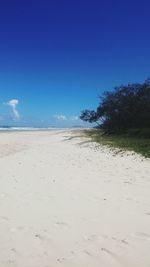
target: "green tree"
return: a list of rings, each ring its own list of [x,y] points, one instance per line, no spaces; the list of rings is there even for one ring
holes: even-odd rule
[[[117,132],[122,132],[127,130],[136,128],[141,129],[146,128],[150,128],[150,79],[148,79],[142,84],[134,84],[122,85],[116,88],[112,91],[108,91],[104,92],[102,96],[100,97],[100,101],[99,105],[96,110],[83,110],[80,117],[83,121],[87,121],[91,123],[97,122],[98,126],[108,131]]]

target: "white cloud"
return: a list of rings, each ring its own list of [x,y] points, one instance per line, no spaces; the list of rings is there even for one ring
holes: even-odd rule
[[[15,99],[13,99],[8,102],[7,103],[7,104],[11,109],[13,117],[13,120],[17,121],[20,120],[20,115],[17,109],[17,105],[19,104],[19,100]]]
[[[72,116],[58,115],[57,115],[52,116],[58,120],[65,121],[75,121],[79,120],[79,117],[77,116]]]
[[[69,120],[76,121],[80,118],[77,116],[73,116],[69,118],[71,119]]]
[[[54,117],[59,120],[64,120],[62,121],[67,120],[67,117],[64,115],[55,115]]]

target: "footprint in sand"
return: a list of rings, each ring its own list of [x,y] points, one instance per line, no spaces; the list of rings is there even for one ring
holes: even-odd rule
[[[94,257],[94,255],[90,252],[87,250],[82,251],[87,255],[91,257]]]
[[[51,242],[50,238],[47,237],[47,236],[39,234],[35,234],[35,238],[39,239],[42,243],[43,241],[44,243],[49,245]]]
[[[89,235],[85,235],[83,238],[85,242],[98,242],[104,239],[105,237],[99,235],[93,234]]]
[[[101,253],[107,254],[106,255],[106,256],[108,255],[115,263],[116,264],[112,266],[116,266],[117,263],[117,266],[122,267],[126,267],[127,265],[126,261],[125,259],[121,259],[123,258],[119,255],[113,252],[108,249],[103,247],[102,249],[101,247]]]
[[[97,237],[96,235],[85,235],[83,239],[85,240],[83,241],[95,241]]]
[[[41,240],[44,240],[45,239],[44,236],[40,235],[41,234],[36,234],[35,237]]]
[[[13,260],[9,259],[6,263],[6,264],[11,265],[13,264],[14,267],[15,262],[16,264],[15,260]]]
[[[58,227],[63,227],[70,228],[69,224],[68,224],[65,222],[57,222],[53,224],[55,225],[53,226]]]
[[[64,258],[60,258],[62,259],[57,259],[57,262],[62,263],[67,259]]]
[[[150,234],[145,233],[141,232],[135,232],[137,233],[133,233],[132,236],[136,238],[142,239],[146,241],[150,241]]]
[[[126,239],[117,239],[116,237],[112,237],[112,240],[117,241],[115,242],[121,243],[125,245],[129,245],[129,244]]]
[[[16,253],[17,252],[15,248],[13,248],[12,247],[11,252]]]

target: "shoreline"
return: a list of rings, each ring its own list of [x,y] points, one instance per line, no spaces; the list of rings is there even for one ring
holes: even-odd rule
[[[31,128],[17,127],[19,128],[15,127],[11,127],[13,128],[8,129],[10,128],[6,129],[4,128],[0,128],[0,133],[15,132],[43,132],[48,131],[46,132],[57,131],[76,131],[91,129],[89,128],[75,128],[77,127],[73,128]]]

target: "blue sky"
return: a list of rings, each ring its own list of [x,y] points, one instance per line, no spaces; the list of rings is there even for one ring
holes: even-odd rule
[[[70,126],[82,123],[77,118],[83,108],[93,108],[97,106],[98,102],[98,96],[105,90],[111,90],[114,86],[130,82],[143,82],[150,74],[150,20],[149,15],[150,5],[149,1],[109,0],[101,1],[95,0],[91,1],[87,0],[69,0],[11,1],[9,0],[0,2],[0,124],[39,126]]]

